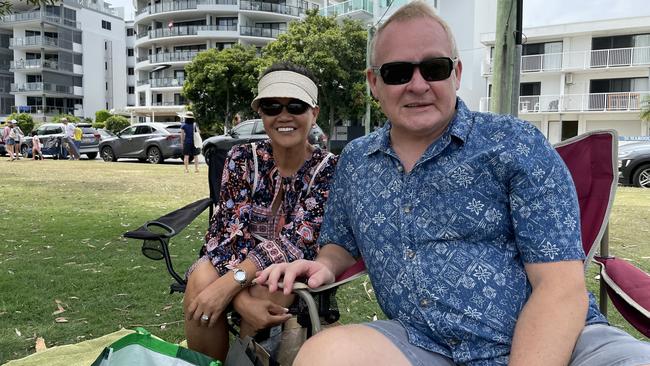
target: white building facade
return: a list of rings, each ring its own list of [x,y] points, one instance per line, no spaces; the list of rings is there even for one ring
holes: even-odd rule
[[[524,28],[525,42],[521,59],[519,117],[532,122],[554,143],[582,133],[598,129],[616,129],[621,136],[650,136],[650,125],[639,117],[642,102],[650,93],[650,17],[629,18],[597,21],[529,28]],[[495,33],[482,35],[483,44],[487,46],[482,69],[486,85],[480,107],[482,111],[489,111],[492,77],[492,66],[491,50],[494,45]]]
[[[8,40],[8,48],[0,52],[0,116],[16,111],[29,113],[38,121],[45,122],[60,114],[70,114],[80,117],[93,117],[96,110],[109,109],[126,104],[126,56],[123,13],[122,9],[114,9],[100,0],[93,2],[66,0],[59,3],[42,7],[33,7],[18,1],[13,1],[14,13],[0,17],[0,44]],[[9,60],[10,85],[9,93],[13,98],[13,105],[6,107],[12,98],[7,96],[5,90],[6,79],[3,66]]]
[[[182,88],[185,81],[184,67],[201,51],[212,48],[221,49],[228,48],[237,43],[253,45],[260,48],[287,31],[288,22],[300,20],[307,10],[321,7],[321,3],[301,0],[288,0],[282,3],[261,1],[235,0],[186,0],[164,1],[134,0],[136,11],[134,27],[136,34],[134,47],[136,58],[135,70],[137,83],[135,90],[135,106],[126,108],[128,112],[142,120],[173,121],[178,119],[177,114],[185,109],[186,101],[182,94]]]

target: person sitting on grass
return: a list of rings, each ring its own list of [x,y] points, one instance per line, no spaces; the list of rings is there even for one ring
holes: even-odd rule
[[[226,322],[226,310],[231,304],[242,317],[241,336],[252,335],[258,330],[283,323],[291,317],[286,308],[292,303],[293,297],[280,294],[270,295],[267,289],[250,285],[255,273],[274,263],[289,262],[299,259],[314,259],[319,249],[315,242],[319,235],[324,209],[337,159],[331,154],[309,143],[308,136],[319,114],[317,86],[309,70],[290,63],[281,63],[272,66],[265,71],[258,84],[259,93],[250,106],[260,114],[269,139],[255,143],[235,146],[230,151],[225,162],[218,205],[211,220],[201,258],[188,270],[188,281],[184,298],[185,330],[189,348],[223,361],[228,349],[228,332]]]

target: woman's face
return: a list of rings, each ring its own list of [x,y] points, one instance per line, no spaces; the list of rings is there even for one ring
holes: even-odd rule
[[[308,135],[318,116],[319,110],[318,106],[311,108],[303,102],[296,99],[288,98],[265,98],[260,101],[258,111],[263,121],[265,130],[275,147],[290,148],[304,146],[308,144]]]

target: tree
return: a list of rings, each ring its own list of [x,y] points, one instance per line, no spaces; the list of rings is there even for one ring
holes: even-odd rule
[[[95,122],[98,123],[104,123],[106,120],[107,119],[113,115],[108,111],[106,110],[99,110],[95,112]]]
[[[191,107],[202,130],[218,130],[230,122],[233,111],[250,110],[249,105],[253,98],[253,90],[257,82],[257,67],[260,61],[256,56],[256,49],[252,46],[238,45],[223,50],[211,49],[201,52],[185,67],[186,79],[183,88],[183,95],[192,102]]]
[[[640,118],[645,121],[650,121],[650,95],[646,95],[642,103]]]
[[[59,123],[62,118],[66,118],[69,122],[74,123],[78,123],[81,121],[80,118],[69,114],[60,114],[52,118],[54,123]]]
[[[12,113],[5,119],[8,120],[14,119],[24,134],[29,134],[34,128],[35,124],[31,114],[25,113]]]
[[[0,16],[12,13],[13,9],[12,2],[11,0],[0,0]],[[23,2],[29,5],[37,6],[54,5],[58,0],[21,0],[18,2]]]
[[[118,115],[114,115],[105,120],[105,128],[110,131],[116,133],[129,126],[130,126],[130,123],[128,119],[122,116]]]
[[[360,120],[365,113],[366,93],[365,89],[366,49],[367,32],[365,26],[359,21],[345,19],[340,23],[333,17],[325,17],[318,15],[317,11],[310,11],[303,21],[290,23],[287,32],[279,36],[276,41],[269,43],[263,50],[263,60],[259,67],[260,71],[277,61],[289,61],[304,66],[313,72],[318,79],[319,87],[319,104],[322,110],[318,120],[321,127],[331,133],[337,120]]]

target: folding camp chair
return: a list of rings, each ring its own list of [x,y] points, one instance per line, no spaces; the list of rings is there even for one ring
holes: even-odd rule
[[[616,130],[601,130],[587,133],[564,141],[554,146],[572,174],[578,197],[580,209],[583,248],[586,254],[585,270],[593,258],[600,266],[600,309],[606,316],[607,310],[607,294],[621,314],[629,323],[646,336],[650,338],[650,276],[623,259],[610,256],[608,245],[608,221],[617,186],[617,164],[618,140]],[[598,246],[600,242],[600,256],[594,256]]]
[[[219,195],[224,164],[227,154],[226,150],[210,150],[205,157],[208,169],[210,192],[210,197],[199,200],[165,215],[155,220],[148,221],[137,229],[125,233],[123,237],[142,240],[142,253],[147,257],[154,260],[164,260],[167,270],[174,280],[170,287],[170,293],[185,291],[186,283],[185,279],[174,269],[169,248],[169,241],[184,229],[203,212],[208,209],[211,217]],[[295,291],[299,298],[303,299],[303,303],[296,305],[298,323],[307,329],[306,336],[310,336],[321,330],[321,323],[328,324],[336,323],[340,315],[336,302],[334,285],[315,290],[299,289]],[[268,336],[268,330],[256,339],[260,340]],[[236,334],[235,328],[230,324],[232,332]],[[236,319],[236,315],[230,318]]]

